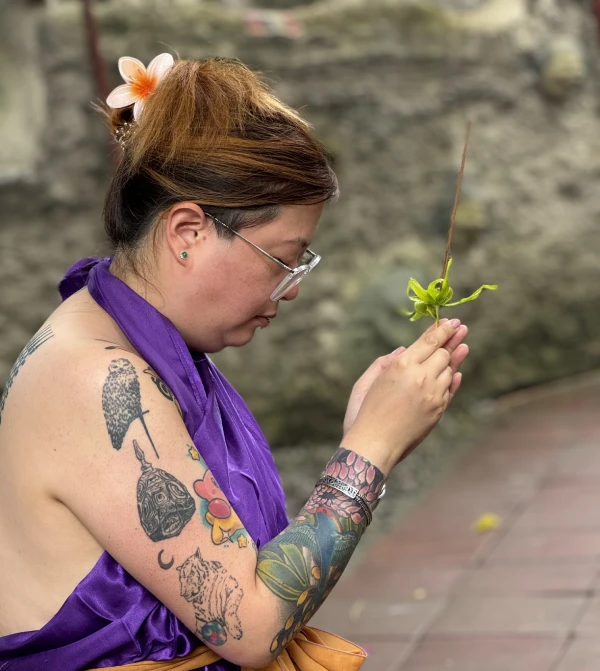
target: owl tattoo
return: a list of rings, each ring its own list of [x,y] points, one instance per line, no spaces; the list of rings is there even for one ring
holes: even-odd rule
[[[102,406],[107,428],[113,448],[117,450],[121,449],[124,438],[130,426],[136,418],[140,420],[157,457],[159,456],[149,433],[144,417],[147,411],[142,411],[140,385],[136,370],[132,363],[124,358],[112,360],[109,365],[109,373],[104,384],[102,394]]]

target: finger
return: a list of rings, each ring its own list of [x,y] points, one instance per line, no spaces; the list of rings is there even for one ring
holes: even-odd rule
[[[454,396],[458,390],[461,384],[462,380],[462,373],[454,373],[453,377],[452,382],[449,389],[450,399],[451,401]]]
[[[452,320],[439,325],[438,328],[424,334],[407,349],[412,359],[419,363],[421,363],[430,357],[436,350],[445,345],[448,341],[456,332],[460,324],[460,320]]]
[[[424,333],[424,334],[429,333],[433,331],[437,328],[434,322]],[[443,323],[448,322],[448,319],[444,318],[440,320],[439,325],[440,325]]]
[[[426,367],[427,373],[437,378],[439,378],[449,368],[451,356],[444,348],[440,348],[431,355],[423,365]]]
[[[449,391],[450,388],[453,381],[453,377],[454,373],[449,366],[447,366],[441,373],[438,377],[437,381],[441,388],[445,391]]]
[[[465,344],[460,344],[457,348],[451,355],[450,360],[450,365],[454,372],[456,373],[466,358],[469,352],[469,347]]]
[[[452,353],[461,343],[465,338],[468,333],[468,327],[461,324],[454,335],[453,335],[443,347]]]

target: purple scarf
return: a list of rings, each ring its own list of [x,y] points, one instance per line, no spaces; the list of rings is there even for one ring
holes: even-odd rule
[[[172,390],[180,405],[185,425],[197,448],[249,533],[259,547],[273,538],[288,525],[283,490],[268,444],[260,428],[241,397],[203,353],[191,353],[173,324],[133,290],[109,272],[110,259],[87,258],[75,263],[58,286],[63,300],[87,285],[92,298],[113,318],[136,349]],[[81,671],[87,668],[121,665],[143,660],[166,660],[189,653],[200,641],[170,611],[105,552],[89,574],[80,582],[55,616],[40,630],[0,637],[0,671]],[[234,671],[240,667],[221,660],[198,671]]]

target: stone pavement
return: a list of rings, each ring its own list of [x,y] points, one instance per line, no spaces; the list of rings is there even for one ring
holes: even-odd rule
[[[345,575],[311,623],[359,643],[370,653],[362,671],[600,671],[600,382],[534,400],[502,413],[473,449],[420,505],[416,506],[387,536],[380,537]],[[483,534],[473,531],[472,524],[483,513],[494,513],[502,519],[501,527]]]

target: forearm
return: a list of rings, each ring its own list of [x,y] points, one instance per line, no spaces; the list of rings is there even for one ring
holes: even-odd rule
[[[350,497],[320,482],[302,510],[285,530],[259,550],[257,562],[257,597],[270,600],[276,597],[278,614],[270,645],[270,653],[274,658],[307,622],[327,597],[341,576],[368,524],[368,513]],[[325,473],[357,488],[371,511],[375,508],[383,485],[384,475],[375,465],[353,452],[340,447],[328,464]]]

